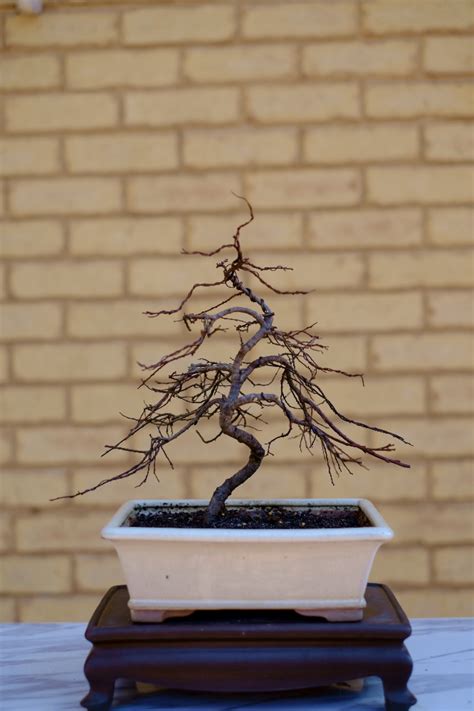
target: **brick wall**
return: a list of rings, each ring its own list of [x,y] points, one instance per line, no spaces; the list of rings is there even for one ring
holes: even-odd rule
[[[178,257],[181,248],[206,248],[228,238],[243,213],[231,190],[248,196],[257,217],[243,241],[261,263],[277,261],[296,267],[276,283],[316,289],[312,296],[273,299],[283,327],[316,320],[329,351],[323,362],[367,373],[365,390],[358,382],[326,378],[327,390],[348,413],[396,429],[413,442],[414,448],[400,453],[412,463],[411,471],[376,466],[330,485],[320,458],[301,455],[293,442],[284,441],[262,472],[241,491],[244,496],[368,496],[378,504],[398,535],[378,558],[374,578],[391,583],[412,616],[461,615],[472,613],[472,422],[469,418],[473,400],[470,284],[473,272],[470,252],[473,142],[471,69],[473,6],[464,0],[263,2],[51,2],[39,18],[17,17],[9,0],[0,0],[3,48],[4,132],[0,142],[3,209],[1,291],[4,301],[1,327],[0,376],[5,383],[0,410],[4,427],[0,445],[3,473],[0,542],[5,553],[1,575],[3,618],[25,620],[87,619],[103,588],[121,579],[114,554],[97,533],[117,505],[129,497],[208,497],[214,485],[241,461],[242,453],[224,442],[206,448],[192,437],[174,453],[176,469],[138,491],[127,481],[67,503],[49,503],[49,498],[83,488],[120,469],[124,459],[99,457],[104,444],[118,439],[125,428],[118,411],[135,414],[141,401],[136,360],[148,361],[185,338],[180,324],[147,320],[140,311],[177,300],[201,268],[192,258]],[[223,357],[233,350],[225,336],[216,346]]]

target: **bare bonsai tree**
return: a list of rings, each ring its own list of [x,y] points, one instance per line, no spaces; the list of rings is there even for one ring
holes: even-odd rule
[[[274,293],[299,294],[303,291],[281,291],[270,284],[264,276],[268,272],[289,269],[284,266],[258,266],[244,256],[241,245],[241,230],[254,219],[252,207],[244,197],[246,203],[250,213],[249,219],[238,226],[231,241],[210,252],[193,251],[184,253],[211,257],[229,249],[233,251],[233,258],[223,259],[216,264],[222,277],[212,283],[199,282],[194,284],[175,309],[145,312],[150,319],[182,313],[182,320],[190,332],[195,324],[199,325],[199,334],[187,344],[164,356],[151,365],[139,365],[148,372],[142,383],[157,399],[153,404],[147,404],[124,439],[114,445],[107,446],[105,451],[122,450],[139,454],[141,459],[126,470],[72,496],[84,494],[113,481],[123,479],[141,471],[145,473],[138,486],[146,482],[151,472],[156,476],[157,457],[161,454],[172,464],[166,450],[168,445],[205,420],[219,416],[219,430],[216,436],[207,440],[197,431],[203,442],[213,442],[224,434],[249,448],[249,457],[247,463],[215,489],[207,510],[207,523],[211,526],[224,511],[228,497],[257,471],[276,440],[297,434],[301,447],[310,451],[319,443],[331,479],[345,469],[351,473],[351,465],[363,466],[361,454],[403,467],[408,465],[388,454],[394,450],[392,442],[380,447],[371,447],[358,442],[343,431],[342,426],[347,423],[390,436],[408,444],[401,436],[375,426],[363,423],[343,415],[327,397],[317,381],[318,372],[333,372],[349,377],[362,376],[320,366],[315,357],[323,348],[313,330],[314,324],[300,330],[284,331],[274,325],[274,312],[268,303],[242,280],[248,274]],[[183,372],[172,372],[161,381],[156,378],[164,369],[183,358],[195,355],[204,342],[220,331],[226,330],[225,325],[230,321],[240,340],[240,346],[232,362],[217,362],[202,358],[192,364]],[[250,431],[262,420],[262,412],[269,407],[278,407],[285,419],[287,429],[264,445]],[[195,313],[187,313],[183,310],[198,289],[229,288],[232,294],[214,305]],[[272,382],[279,382],[278,393],[266,392],[259,380],[259,371],[264,368],[272,371]],[[151,426],[153,431],[145,449],[134,449],[129,443],[133,436]],[[262,341],[276,348],[276,353],[252,358],[250,354]],[[185,403],[184,411],[177,414],[168,408],[174,400]],[[243,297],[244,304],[228,304],[238,297]]]

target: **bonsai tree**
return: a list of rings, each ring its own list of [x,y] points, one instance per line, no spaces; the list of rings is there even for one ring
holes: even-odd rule
[[[318,372],[330,372],[349,377],[361,376],[318,365],[317,356],[324,348],[313,330],[314,324],[300,330],[284,331],[278,327],[272,306],[246,282],[248,277],[277,294],[302,294],[306,291],[281,291],[268,282],[267,273],[290,268],[285,266],[259,266],[244,255],[241,243],[241,230],[254,220],[252,206],[243,198],[248,206],[250,217],[237,227],[231,241],[209,252],[195,251],[183,253],[212,257],[230,252],[230,256],[219,259],[216,266],[221,276],[213,282],[194,283],[180,303],[174,309],[144,312],[149,318],[170,317],[179,314],[189,332],[197,327],[197,333],[187,344],[163,356],[153,364],[141,366],[147,373],[141,385],[153,395],[153,402],[146,404],[125,438],[105,449],[130,451],[139,455],[138,461],[124,471],[74,495],[84,494],[111,482],[143,472],[139,486],[146,482],[151,473],[156,474],[157,459],[161,455],[173,466],[166,447],[203,422],[218,417],[219,430],[216,436],[207,440],[196,430],[203,441],[209,443],[225,435],[248,447],[249,455],[245,464],[216,488],[208,504],[206,522],[211,527],[225,511],[226,501],[233,492],[257,472],[276,440],[296,435],[300,440],[300,447],[311,451],[316,445],[321,448],[331,481],[343,470],[351,472],[354,465],[363,466],[362,455],[403,467],[409,466],[391,455],[395,445],[391,442],[379,447],[372,447],[357,441],[343,430],[347,424],[385,434],[408,444],[402,437],[381,428],[358,421],[342,414],[326,395],[319,383]],[[174,370],[163,377],[164,371],[182,359],[194,356],[208,339],[225,330],[229,323],[239,338],[238,350],[228,363],[199,358],[181,372]],[[263,444],[254,432],[266,408],[277,408],[284,417],[285,431]],[[229,289],[230,294],[213,305],[196,312],[188,312],[186,308],[197,290],[215,290]],[[146,449],[136,449],[130,445],[131,438],[145,430],[151,431]],[[259,377],[270,369],[270,381],[278,383],[277,393],[266,390]],[[269,345],[273,353],[255,356],[256,346]],[[185,405],[174,412],[171,405],[178,402]]]

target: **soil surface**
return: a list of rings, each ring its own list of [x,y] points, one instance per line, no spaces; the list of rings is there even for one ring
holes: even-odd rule
[[[251,506],[230,506],[222,516],[212,527],[230,529],[314,529],[370,527],[372,525],[361,509],[356,506],[294,507],[287,508],[273,505]],[[147,507],[136,507],[125,524],[132,527],[155,528],[169,527],[178,528],[209,528],[205,520],[206,509],[202,507],[184,507],[171,504],[161,508]]]

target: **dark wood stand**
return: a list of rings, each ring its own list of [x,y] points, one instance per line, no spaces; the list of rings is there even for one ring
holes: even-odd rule
[[[227,692],[292,690],[315,687],[370,676],[379,676],[383,681],[386,711],[407,711],[417,701],[406,687],[412,670],[412,661],[403,641],[412,633],[409,621],[389,588],[379,584],[369,584],[366,594],[367,606],[362,621],[330,623],[319,618],[302,617],[291,611],[229,611],[195,612],[190,617],[170,619],[161,624],[132,623],[127,605],[128,594],[126,586],[114,586],[107,592],[92,617],[84,636],[94,645],[85,663],[84,672],[91,690],[80,704],[90,711],[107,711],[112,703],[115,680],[123,678],[183,690]]]

